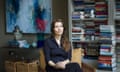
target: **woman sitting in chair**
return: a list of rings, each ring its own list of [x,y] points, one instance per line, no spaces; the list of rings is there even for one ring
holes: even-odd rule
[[[82,71],[78,63],[73,63],[69,60],[71,60],[71,47],[70,43],[67,38],[66,36],[65,38],[65,29],[63,25],[63,23],[61,19],[56,19],[58,20],[53,21],[51,25],[51,31],[52,33],[50,37],[45,40],[43,51],[44,49],[44,51],[46,63],[46,71],[49,72],[82,72]]]

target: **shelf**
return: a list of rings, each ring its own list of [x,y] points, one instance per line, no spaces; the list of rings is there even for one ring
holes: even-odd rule
[[[99,62],[104,65],[104,64],[109,65],[111,64],[107,64],[103,62],[105,61],[101,62],[98,58],[100,57],[98,56],[113,56],[115,50],[116,34],[115,36],[116,32],[119,39],[120,32],[118,25],[117,24],[116,28],[118,27],[118,28],[115,32],[114,17],[113,19],[114,15],[113,12],[114,8],[112,4],[113,0],[69,0],[69,28],[71,28],[77,27],[82,29],[82,32],[77,32],[78,30],[76,32],[72,30],[70,29],[69,29],[69,33],[70,39],[72,43],[73,46],[84,48],[85,52],[85,58],[90,59],[88,58],[94,59],[94,58],[98,59],[98,62],[99,63]],[[108,43],[110,45],[112,45],[112,47],[110,46],[107,47]],[[98,67],[102,65],[98,65]],[[106,66],[105,69],[107,69]],[[113,69],[112,66],[111,69]]]
[[[95,18],[87,18],[83,19],[77,18],[79,19],[75,18],[77,19],[72,18],[72,20],[74,20],[78,21],[76,20],[80,21],[84,21],[95,20]]]
[[[11,47],[7,46],[9,47],[1,47],[4,48],[11,50],[39,50],[41,48],[32,48],[34,47],[28,48],[23,48],[15,47]]]

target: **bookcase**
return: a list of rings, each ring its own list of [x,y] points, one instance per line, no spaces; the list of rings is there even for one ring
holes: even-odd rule
[[[101,66],[99,62],[100,62],[101,57],[105,57],[107,58],[111,57],[111,62],[113,59],[116,64],[115,50],[116,40],[115,41],[116,34],[114,29],[115,29],[114,19],[115,14],[112,12],[115,12],[114,5],[115,0],[68,0],[68,7],[69,29],[69,40],[70,40],[73,47],[74,48],[75,48],[79,47],[84,48],[85,54],[84,58],[91,59],[97,59],[98,61],[98,68],[101,69],[109,69],[106,67],[100,68],[100,66]],[[109,50],[113,53],[111,55],[107,55],[107,51]],[[103,49],[104,46],[108,46],[109,49]],[[104,32],[104,26],[106,31],[108,28],[108,32]],[[102,65],[109,65],[107,64],[103,62]],[[106,54],[103,54],[104,53]],[[115,66],[116,68],[116,65]]]
[[[72,42],[73,48],[75,48],[79,47],[84,48],[85,52],[85,54],[84,58],[90,58],[95,59],[93,58],[97,59],[99,55],[99,26],[102,25],[108,24],[108,5],[107,0],[68,0],[69,2],[69,7],[68,5],[69,12],[68,10],[69,14],[68,16],[69,20],[69,32],[70,30],[69,35],[70,41]]]
[[[93,0],[69,0],[69,7],[68,5],[69,9],[68,7],[69,11],[69,32],[70,30],[69,35],[70,41],[72,42],[73,48],[75,48],[79,47],[84,48],[85,52],[85,56],[83,57],[90,58],[96,58],[98,55],[98,37],[97,33],[98,29],[96,28],[98,28],[95,23],[95,3],[97,3]]]

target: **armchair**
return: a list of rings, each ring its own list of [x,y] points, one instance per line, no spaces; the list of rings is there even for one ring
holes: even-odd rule
[[[79,63],[79,64],[81,67],[83,71],[84,72],[97,72],[95,71],[96,69],[82,62],[82,57],[84,56],[83,49],[81,48],[76,48],[72,50],[72,55],[71,62],[75,62]],[[45,71],[45,67],[46,63],[45,65],[45,59],[42,47],[40,50],[40,71],[43,72],[47,72]]]

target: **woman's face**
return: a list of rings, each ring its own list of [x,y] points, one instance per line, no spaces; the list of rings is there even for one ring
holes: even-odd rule
[[[55,35],[62,35],[63,34],[64,26],[63,28],[63,23],[61,22],[55,22],[54,27],[54,31]]]

